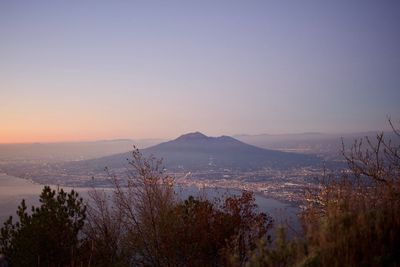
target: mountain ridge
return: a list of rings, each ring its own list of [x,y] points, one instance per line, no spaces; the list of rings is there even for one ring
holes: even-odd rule
[[[168,141],[140,150],[144,156],[154,156],[157,158],[162,158],[164,166],[169,170],[191,170],[229,169],[239,171],[258,170],[269,167],[274,168],[285,168],[297,166],[307,166],[320,160],[315,156],[284,152],[262,148],[248,144],[229,136],[211,137],[198,132],[184,134],[173,140]],[[110,168],[117,168],[126,167],[128,162],[131,158],[131,152],[128,152],[75,163],[89,168],[102,169],[106,166]]]

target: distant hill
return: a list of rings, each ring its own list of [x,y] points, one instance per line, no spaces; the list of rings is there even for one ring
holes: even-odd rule
[[[342,138],[347,148],[351,147],[355,139],[363,138],[367,135],[373,143],[376,139],[376,135],[379,131],[367,131],[369,132],[347,133],[330,134],[324,133],[310,133],[288,134],[277,134],[273,135],[269,134],[247,135],[244,134],[233,136],[237,139],[243,142],[263,148],[291,152],[297,152],[309,154],[317,154],[326,156],[330,156],[327,158],[333,158],[342,159],[342,156],[340,152],[342,148]],[[394,142],[399,139],[390,131],[385,133],[385,138],[393,140]]]
[[[163,163],[166,168],[170,170],[184,169],[189,170],[229,169],[234,170],[255,170],[267,167],[282,168],[311,165],[320,162],[316,156],[284,152],[260,148],[252,145],[247,144],[229,136],[210,137],[198,132],[183,135],[174,140],[166,142],[141,150],[145,156],[153,155],[158,158],[163,158]],[[113,168],[119,168],[126,166],[127,162],[131,157],[130,153],[122,153],[95,159],[75,162],[73,167],[92,168],[98,170],[102,169],[106,166]]]
[[[127,139],[114,139],[112,140],[84,141],[78,142],[66,142],[44,143],[32,143],[10,144],[0,144],[0,160],[4,160],[22,163],[28,161],[54,162],[73,161],[95,158],[126,152],[132,150],[133,144],[140,148],[144,148],[152,146],[159,143],[164,140],[158,139],[139,139],[135,140]]]

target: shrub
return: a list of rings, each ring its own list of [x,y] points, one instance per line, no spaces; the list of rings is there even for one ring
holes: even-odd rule
[[[343,145],[343,155],[348,164],[348,170],[341,175],[340,179],[329,179],[321,184],[320,188],[315,191],[310,191],[305,197],[307,208],[300,214],[304,235],[297,239],[287,242],[283,242],[282,235],[286,229],[280,229],[276,242],[272,245],[262,243],[253,251],[249,266],[400,266],[400,146],[391,141],[385,139],[383,133],[377,135],[375,141],[366,138],[362,140],[356,140],[350,151],[346,153]],[[400,138],[400,134],[389,120],[396,137]],[[368,146],[362,146],[364,141]]]

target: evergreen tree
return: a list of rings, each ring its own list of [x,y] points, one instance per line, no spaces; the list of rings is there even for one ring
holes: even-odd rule
[[[30,214],[23,199],[17,210],[18,221],[14,223],[12,216],[6,221],[0,231],[0,250],[10,259],[12,266],[75,266],[80,256],[79,251],[82,246],[79,237],[80,232],[84,225],[86,214],[86,207],[83,202],[82,198],[78,198],[78,193],[73,190],[69,193],[65,193],[63,189],[57,191],[53,190],[49,186],[45,186],[40,196],[40,207],[32,206]]]

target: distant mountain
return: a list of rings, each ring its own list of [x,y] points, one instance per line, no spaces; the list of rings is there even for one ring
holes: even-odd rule
[[[160,139],[139,139],[135,140],[125,139],[114,139],[112,140],[102,140],[92,141],[70,142],[42,143],[1,144],[0,145],[0,160],[4,160],[23,163],[27,161],[36,160],[34,161],[48,162],[73,161],[97,158],[115,154],[127,152],[132,150],[133,145],[140,148],[149,147],[164,141]]]
[[[229,169],[234,170],[255,170],[267,167],[282,168],[311,165],[320,161],[316,156],[283,152],[265,149],[250,145],[228,136],[212,137],[207,136],[199,132],[195,132],[183,135],[174,140],[166,142],[141,150],[145,156],[153,155],[158,158],[163,158],[163,163],[166,168],[170,170],[184,169],[189,170]],[[105,157],[73,163],[75,168],[80,166],[87,168],[102,169],[106,166],[113,168],[119,168],[126,166],[127,162],[131,157],[130,153],[123,153]]]
[[[379,131],[367,131],[369,132],[347,133],[330,134],[324,133],[310,133],[288,134],[274,134],[276,135],[269,134],[247,135],[243,134],[234,136],[239,140],[248,144],[263,148],[283,151],[298,152],[310,154],[330,155],[338,158],[339,159],[343,159],[340,152],[342,148],[342,137],[346,147],[350,147],[354,142],[354,140],[368,136],[373,143],[378,132]],[[388,140],[399,141],[392,132],[385,132],[385,137]]]

